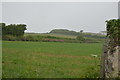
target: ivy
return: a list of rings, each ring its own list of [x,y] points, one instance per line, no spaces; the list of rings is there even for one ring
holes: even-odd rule
[[[108,23],[106,24],[107,28],[106,27],[107,30],[107,37],[113,40],[115,45],[120,45],[120,19],[113,19],[105,21]]]

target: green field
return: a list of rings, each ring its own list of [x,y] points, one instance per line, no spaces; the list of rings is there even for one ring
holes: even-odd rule
[[[2,50],[3,48],[2,56],[3,78],[82,78],[91,77],[89,78],[95,77],[99,77],[100,60],[100,56],[102,52],[102,43],[69,43],[51,42],[31,42],[13,41],[3,41],[3,43]],[[98,55],[98,57],[94,57],[90,55],[93,54]]]

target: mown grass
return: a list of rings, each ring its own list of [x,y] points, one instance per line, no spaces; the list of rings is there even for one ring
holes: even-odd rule
[[[29,42],[7,41],[3,41],[3,52],[2,57],[3,57],[2,61],[3,69],[3,78],[80,78],[91,77],[89,78],[99,77],[99,71],[100,65],[99,67],[100,61],[100,56],[102,52],[101,47],[102,49],[102,44],[100,43],[68,43],[50,42]],[[99,56],[97,57],[92,57],[91,54],[95,54]]]

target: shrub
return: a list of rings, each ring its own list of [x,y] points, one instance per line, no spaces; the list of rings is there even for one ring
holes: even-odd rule
[[[4,40],[14,41],[18,40],[18,38],[11,35],[6,35],[1,38]]]
[[[77,36],[76,39],[80,41],[84,41],[86,39],[81,35]]]

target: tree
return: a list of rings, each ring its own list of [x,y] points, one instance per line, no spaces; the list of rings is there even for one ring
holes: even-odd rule
[[[83,33],[83,30],[80,30],[80,33]]]
[[[81,35],[77,36],[76,39],[80,41],[84,41],[86,39]]]
[[[5,25],[5,23],[0,23],[0,27],[2,27],[2,34],[3,36],[7,35],[11,35],[17,37],[23,36],[24,34],[25,29],[26,31],[26,25],[24,24],[16,24],[18,25],[15,24]]]

